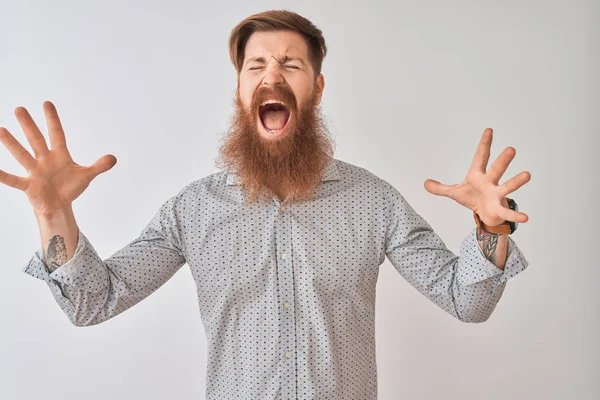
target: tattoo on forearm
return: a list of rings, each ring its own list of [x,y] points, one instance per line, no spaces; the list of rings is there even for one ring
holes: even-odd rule
[[[52,272],[62,265],[67,261],[67,252],[65,242],[63,237],[59,235],[56,235],[50,239],[46,258],[48,267],[51,272]]]
[[[492,260],[492,258],[496,250],[498,243],[498,238],[499,236],[478,228],[477,231],[477,239],[482,249],[484,255],[488,260]]]

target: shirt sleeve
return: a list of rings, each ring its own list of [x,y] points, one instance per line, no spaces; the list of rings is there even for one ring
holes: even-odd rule
[[[185,187],[179,194],[165,201],[138,237],[105,260],[101,259],[84,233],[79,229],[76,249],[72,258],[51,273],[48,268],[42,246],[38,249],[22,271],[47,283],[57,303],[75,326],[88,326],[98,324],[119,314],[138,303],[156,290],[175,274],[186,261],[180,229],[185,214],[192,205],[185,201]]]
[[[522,272],[528,266],[528,262],[512,238],[508,237],[508,256],[503,270],[497,267],[484,256],[476,238],[476,227],[472,229],[461,244],[459,257],[451,252],[427,222],[418,214],[398,191],[389,184],[386,187],[388,221],[386,235],[386,255],[396,270],[416,289],[441,308],[462,322],[485,322],[494,310],[505,288],[507,280]]]

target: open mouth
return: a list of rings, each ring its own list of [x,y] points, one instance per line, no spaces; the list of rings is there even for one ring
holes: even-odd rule
[[[281,134],[288,125],[291,113],[288,107],[284,104],[275,100],[266,100],[259,108],[258,113],[261,124],[265,131],[273,135]]]

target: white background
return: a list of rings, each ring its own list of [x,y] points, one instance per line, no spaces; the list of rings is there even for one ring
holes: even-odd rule
[[[218,143],[231,118],[236,76],[228,57],[227,39],[232,28],[247,15],[274,8],[289,8],[312,20],[323,32],[330,51],[322,66],[326,84],[322,106],[337,144],[335,157],[365,168],[393,184],[431,225],[454,253],[474,225],[471,212],[448,198],[430,195],[422,185],[428,177],[450,185],[463,180],[484,128],[494,128],[491,162],[508,145],[518,152],[501,182],[526,169],[532,180],[512,195],[530,219],[513,236],[531,266],[509,282],[493,315],[485,324],[462,324],[418,293],[385,261],[377,287],[377,354],[380,399],[596,399],[600,397],[598,279],[598,146],[600,17],[598,1],[362,1],[208,1],[0,1],[0,123],[30,149],[13,112],[18,105],[26,107],[46,134],[42,101],[53,100],[62,120],[72,156],[84,166],[109,153],[119,160],[113,169],[97,177],[73,206],[77,222],[104,259],[137,236],[161,204],[190,182],[214,172]],[[75,328],[56,304],[46,284],[21,272],[41,243],[38,228],[25,194],[0,184],[0,312],[0,397],[4,399],[203,399],[205,387],[206,343],[193,280],[187,265],[155,293],[127,312],[95,327]],[[26,171],[0,145],[0,169],[26,177]]]

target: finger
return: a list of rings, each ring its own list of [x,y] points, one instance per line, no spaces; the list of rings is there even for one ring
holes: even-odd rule
[[[517,222],[522,223],[528,222],[528,218],[527,214],[509,209],[504,207],[502,207],[499,211],[498,213],[499,217],[507,221]]]
[[[51,146],[51,149],[66,148],[66,140],[63,128],[61,123],[56,109],[52,102],[46,100],[43,104],[44,113],[45,113]]]
[[[99,159],[93,164],[89,167],[90,177],[90,181],[100,174],[109,170],[116,164],[117,160],[113,155],[105,155]]]
[[[6,128],[0,127],[0,140],[13,156],[28,172],[34,168],[36,161],[33,157],[10,133]]]
[[[489,159],[492,140],[492,128],[486,128],[482,135],[471,165],[471,169],[479,171],[485,173],[486,167]]]
[[[45,139],[29,113],[24,107],[17,107],[14,112],[24,132],[26,137],[32,148],[36,157],[43,156],[49,152]]]
[[[28,182],[26,178],[21,177],[7,173],[1,170],[0,171],[0,183],[4,184],[9,186],[20,190],[25,191],[28,185]]]
[[[427,191],[435,195],[445,196],[448,197],[451,187],[447,185],[442,184],[436,180],[428,179],[424,182],[424,186]]]
[[[503,195],[509,194],[515,191],[526,183],[531,179],[531,174],[527,171],[523,171],[516,175],[501,185],[499,186],[501,191]]]
[[[487,175],[491,180],[494,184],[498,185],[499,180],[506,171],[510,163],[514,158],[516,154],[514,147],[509,146],[498,156],[487,172]]]

